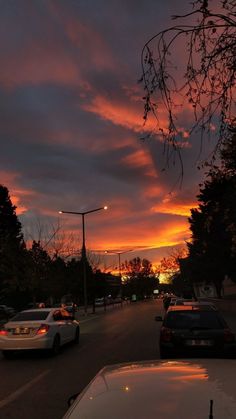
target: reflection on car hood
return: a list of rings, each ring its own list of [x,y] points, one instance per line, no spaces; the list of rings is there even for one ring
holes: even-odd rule
[[[236,360],[210,360],[170,361],[156,361],[122,364],[106,367],[100,371],[86,389],[81,393],[67,413],[63,418],[96,419],[104,419],[108,418],[119,419],[150,419],[154,418],[167,419],[179,418],[204,419],[210,418],[210,401],[213,400],[213,418],[236,418],[236,401],[235,378]]]

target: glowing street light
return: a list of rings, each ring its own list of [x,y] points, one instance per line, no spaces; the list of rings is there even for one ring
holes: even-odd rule
[[[87,305],[88,307],[87,300],[87,285],[86,264],[87,259],[86,255],[85,234],[85,215],[102,210],[106,210],[109,208],[106,206],[102,207],[101,207],[86,211],[81,212],[69,211],[60,210],[59,213],[62,214],[68,214],[81,215],[82,219],[82,244],[81,257],[83,264],[83,278],[84,298],[84,310],[86,315],[87,313]]]

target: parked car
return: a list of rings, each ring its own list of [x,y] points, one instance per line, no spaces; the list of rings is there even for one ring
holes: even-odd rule
[[[160,351],[161,357],[180,356],[187,356],[187,357],[203,355],[224,356],[229,355],[233,357],[236,355],[236,345],[235,336],[220,313],[211,306],[197,305],[170,306],[164,318],[160,333]],[[157,316],[156,320],[162,320],[160,316]]]
[[[70,397],[69,402],[71,406],[62,419],[101,419],[145,419],[174,419],[182,419],[189,418],[193,419],[214,418],[228,419],[236,417],[235,367],[236,361],[232,360],[227,361],[210,359],[209,360],[173,361],[157,361],[135,362],[108,366],[102,369],[81,393]]]
[[[196,305],[205,306],[209,306],[215,309],[215,310],[217,309],[214,303],[210,301],[195,300],[189,299],[176,299],[175,303],[172,305],[191,305],[189,306]]]
[[[96,298],[95,301],[95,306],[97,307],[104,306],[104,298]]]
[[[73,302],[65,302],[67,303],[63,304],[63,308],[67,310],[70,313],[74,313],[79,310],[78,309],[77,303],[76,305],[74,302]]]
[[[181,305],[190,304],[190,305],[196,301],[197,300],[192,299],[178,298],[176,298],[175,303],[175,305]]]
[[[41,308],[45,308],[46,304],[43,302],[29,302],[26,307],[25,309],[30,309]]]
[[[3,326],[0,329],[0,349],[5,357],[7,358],[11,357],[14,352],[22,350],[43,349],[47,349],[54,355],[58,354],[61,346],[71,341],[78,343],[80,335],[80,329],[79,322],[72,317],[66,310],[59,308],[45,308],[41,309],[25,310],[19,313]]]

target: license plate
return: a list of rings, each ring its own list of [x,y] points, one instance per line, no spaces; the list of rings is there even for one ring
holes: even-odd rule
[[[192,340],[187,340],[186,343],[187,346],[211,346],[213,345],[213,341],[209,340],[201,339],[190,339]]]
[[[16,328],[13,333],[16,335],[25,334],[29,334],[29,328]]]

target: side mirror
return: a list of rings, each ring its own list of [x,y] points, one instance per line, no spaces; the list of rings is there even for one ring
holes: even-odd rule
[[[155,321],[161,321],[162,322],[163,321],[162,316],[156,316],[155,319]]]

